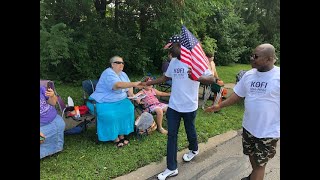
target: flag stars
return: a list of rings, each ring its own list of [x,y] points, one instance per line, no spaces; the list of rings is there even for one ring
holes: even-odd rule
[[[169,40],[170,43],[179,43],[180,41],[180,37],[181,36],[176,35],[172,36]]]
[[[197,80],[204,72],[208,67],[207,60],[205,56],[200,43],[199,42],[191,32],[184,26],[182,26],[182,32],[180,42],[181,40],[181,62],[185,63],[193,68],[192,69],[191,75],[193,80]]]

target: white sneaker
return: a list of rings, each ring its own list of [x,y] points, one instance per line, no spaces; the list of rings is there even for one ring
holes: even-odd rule
[[[183,155],[183,160],[187,162],[191,161],[197,154],[198,156],[199,150],[198,151],[194,151],[190,150],[189,152]]]
[[[168,177],[174,176],[178,175],[178,169],[172,170],[166,169],[166,170],[159,174],[157,177],[159,180],[164,180]]]

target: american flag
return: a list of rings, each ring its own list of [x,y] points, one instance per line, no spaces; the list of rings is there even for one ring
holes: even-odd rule
[[[182,62],[192,67],[191,75],[193,80],[197,80],[205,71],[208,67],[208,60],[199,42],[189,30],[184,26],[182,26],[182,30],[181,39],[180,44],[181,42],[181,51],[180,58],[181,62]]]

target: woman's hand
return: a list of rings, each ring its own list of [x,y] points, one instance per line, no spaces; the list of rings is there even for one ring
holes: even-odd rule
[[[54,91],[50,88],[46,90],[45,95],[48,97],[53,97],[55,95]]]
[[[53,89],[50,88],[46,90],[45,95],[50,98],[47,100],[47,103],[53,106],[55,106],[57,102],[57,96],[55,96],[55,94],[53,90]]]
[[[40,144],[42,144],[44,142],[45,138],[44,134],[41,132],[40,133],[40,139],[42,139],[43,138],[43,140],[40,140]],[[41,138],[41,137],[42,137],[42,138]]]

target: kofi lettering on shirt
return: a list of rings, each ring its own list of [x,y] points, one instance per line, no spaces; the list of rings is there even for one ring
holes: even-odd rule
[[[184,79],[187,74],[187,70],[184,68],[175,68],[174,71],[173,77],[177,79]]]
[[[251,82],[250,88],[250,92],[253,93],[265,93],[266,91],[266,90],[268,83],[266,82],[253,82],[255,81]]]

